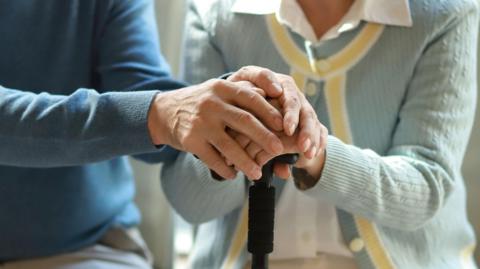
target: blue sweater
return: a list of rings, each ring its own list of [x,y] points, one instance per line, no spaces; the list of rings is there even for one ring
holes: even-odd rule
[[[158,151],[151,142],[146,124],[148,110],[153,97],[158,91],[179,88],[182,84],[170,78],[167,64],[160,54],[151,0],[50,0],[14,1],[0,0],[0,114],[0,261],[42,256],[75,250],[93,244],[111,225],[131,226],[139,223],[139,214],[133,202],[134,188],[131,171],[124,155],[152,153],[142,158],[160,162],[162,156],[151,156]]]

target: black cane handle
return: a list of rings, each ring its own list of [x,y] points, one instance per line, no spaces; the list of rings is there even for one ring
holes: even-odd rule
[[[252,255],[252,269],[268,269],[268,254],[273,251],[274,227],[275,203],[275,188],[272,184],[273,176],[273,167],[275,163],[281,163],[294,164],[298,159],[298,154],[285,154],[277,157],[267,163],[262,169],[262,177],[253,184],[249,189],[249,209],[248,232],[248,238],[247,249]]]

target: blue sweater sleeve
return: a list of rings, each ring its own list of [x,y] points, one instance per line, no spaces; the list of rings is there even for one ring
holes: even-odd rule
[[[111,0],[109,4],[109,13],[104,22],[99,22],[100,29],[96,38],[95,49],[96,64],[93,69],[97,91],[89,89],[79,89],[70,95],[55,95],[47,93],[37,94],[19,89],[0,88],[0,165],[38,167],[52,167],[82,164],[109,159],[121,155],[159,152],[151,142],[147,126],[147,114],[153,98],[158,91],[146,91],[150,89],[167,90],[183,87],[183,83],[170,79],[168,66],[160,54],[153,13],[152,2],[148,0],[127,1],[123,0]],[[149,160],[161,159],[160,153],[157,158],[145,156]],[[98,93],[106,90],[118,90],[118,92]]]
[[[137,153],[152,152],[156,150],[150,139],[146,125],[146,117],[152,97],[157,91],[125,92],[116,92],[101,94],[93,90],[80,89],[68,96],[56,95],[45,93],[37,94],[0,87],[0,143],[2,144],[0,154],[0,164],[4,165],[36,167],[49,167],[75,165],[109,159],[121,155]]]

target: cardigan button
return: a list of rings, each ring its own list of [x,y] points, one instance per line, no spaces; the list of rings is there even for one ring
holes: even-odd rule
[[[331,65],[328,60],[319,60],[318,62],[317,60],[316,67],[317,69],[322,72],[326,72],[330,70],[331,69]]]
[[[308,96],[315,96],[317,91],[317,88],[314,82],[311,82],[307,84],[306,91],[305,91]]]
[[[365,245],[363,240],[360,238],[355,238],[350,242],[349,247],[352,252],[359,252],[364,249]]]

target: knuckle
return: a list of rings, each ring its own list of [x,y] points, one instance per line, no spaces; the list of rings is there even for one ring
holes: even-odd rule
[[[252,68],[252,66],[243,66],[234,73],[233,76],[235,78],[234,81],[237,80],[238,77],[240,77],[240,78],[244,76],[249,73],[250,73],[250,72]]]
[[[308,109],[306,113],[307,113],[307,117],[315,121],[317,121],[317,114],[312,109]]]
[[[293,95],[291,96],[287,99],[285,103],[287,104],[285,105],[296,107],[300,107],[300,103],[299,99],[297,95]]]
[[[220,91],[224,90],[226,83],[226,81],[225,80],[217,79],[212,79],[209,81],[210,85],[210,86],[213,92],[218,93],[218,91]]]
[[[197,113],[201,115],[211,112],[213,110],[217,109],[219,105],[217,99],[212,96],[206,96],[202,98],[201,98],[198,103],[198,109]],[[201,119],[201,117],[197,115],[197,119]]]
[[[250,66],[244,66],[242,67],[237,71],[242,72],[247,72],[253,67],[249,65]]]
[[[255,157],[255,155],[259,152],[259,148],[256,144],[252,144],[248,146],[246,150],[249,156],[251,157]]]
[[[234,90],[235,95],[239,97],[247,97],[249,96],[251,92],[246,89],[246,87],[242,87],[243,86],[239,85],[240,87],[235,87]]]
[[[182,133],[179,137],[179,141],[184,148],[189,149],[192,145],[193,147],[192,142],[196,140],[196,135],[195,137],[196,132],[195,132],[191,129],[186,132]]]
[[[261,98],[256,92],[252,91],[244,91],[244,95],[247,100],[252,104],[258,104],[261,100]]]
[[[269,70],[264,68],[260,68],[258,75],[262,78],[265,79],[272,79],[273,74],[272,71]]]
[[[197,115],[191,117],[190,123],[191,127],[189,134],[189,135],[193,135],[194,132],[206,124],[204,120],[201,116]]]
[[[242,123],[245,124],[249,124],[253,122],[254,120],[254,118],[252,114],[245,112],[239,112],[237,115],[237,120]]]

